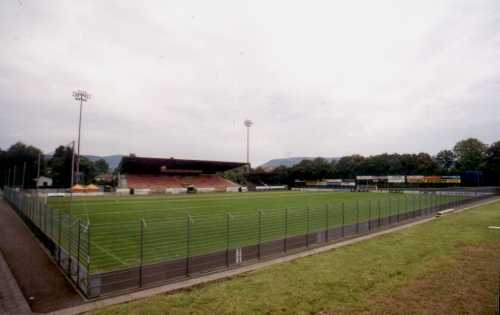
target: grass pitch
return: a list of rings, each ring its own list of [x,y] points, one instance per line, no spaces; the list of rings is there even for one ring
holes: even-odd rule
[[[394,215],[458,199],[461,196],[443,196],[418,194],[404,194],[320,192],[264,192],[260,193],[230,193],[164,196],[129,196],[119,197],[111,196],[67,198],[52,198],[48,200],[49,206],[72,214],[74,218],[90,224],[91,260],[91,273],[114,270],[139,265],[142,256],[143,263],[152,263],[208,253],[219,250],[256,244],[260,242],[313,232],[359,221]]]
[[[498,225],[500,221],[500,202],[469,210],[396,232],[324,253],[273,266],[224,281],[220,281],[170,294],[165,294],[106,308],[92,313],[96,315],[191,314],[396,314],[496,314],[498,298],[498,269],[500,258],[500,231],[488,229],[489,225]]]

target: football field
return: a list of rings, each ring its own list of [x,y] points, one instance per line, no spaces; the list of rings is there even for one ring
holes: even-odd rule
[[[49,198],[48,206],[71,214],[74,221],[89,226],[90,258],[90,268],[92,273],[108,271],[209,253],[299,235],[379,218],[394,216],[418,209],[422,209],[454,201],[464,197],[429,194],[326,192],[325,192],[282,191],[274,192],[198,194],[194,195],[108,196],[64,198]],[[72,239],[76,240],[76,233],[72,231]]]

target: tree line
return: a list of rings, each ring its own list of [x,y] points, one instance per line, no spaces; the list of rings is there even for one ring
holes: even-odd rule
[[[476,177],[479,173],[490,179],[488,183],[500,184],[500,140],[488,145],[475,138],[470,138],[459,142],[451,149],[446,149],[433,156],[427,153],[409,154],[380,154],[366,157],[358,154],[346,156],[330,162],[322,158],[318,158],[311,160],[304,160],[292,167],[280,166],[269,173],[258,167],[248,174],[246,170],[233,170],[223,174],[229,179],[244,184],[248,182],[272,184],[292,184],[296,179],[309,180],[326,179],[330,178],[353,179],[358,175],[371,175],[375,176],[394,175],[466,175],[472,172]],[[38,175],[52,178],[54,187],[69,187],[71,182],[71,171],[72,151],[71,147],[59,145],[52,154],[45,154],[38,148],[21,142],[17,142],[5,150],[0,149],[0,183],[2,187],[7,184],[19,186],[23,184],[27,188],[35,186],[35,179]],[[108,172],[109,167],[105,160],[98,160],[94,162],[83,156],[80,159],[80,182],[86,184],[91,183],[98,174]]]
[[[38,148],[31,145],[27,145],[21,142],[17,142],[5,150],[0,149],[0,184],[2,187],[8,184],[12,186],[23,186],[29,188],[35,187],[38,175],[52,178],[54,187],[69,187],[71,183],[72,148],[67,146],[58,146],[52,154],[45,154]],[[109,172],[109,167],[106,161],[101,159],[94,162],[84,156],[80,156],[80,183],[87,184],[91,183],[97,174]]]
[[[500,140],[488,146],[476,138],[470,138],[458,142],[452,149],[446,149],[433,156],[427,153],[410,154],[386,153],[367,157],[357,154],[342,157],[331,162],[321,158],[310,160],[304,160],[291,167],[279,166],[270,173],[259,167],[254,170],[249,174],[245,175],[247,179],[258,184],[259,182],[271,184],[292,184],[296,179],[305,180],[331,179],[335,178],[342,179],[353,179],[358,175],[370,175],[374,176],[397,175],[461,175],[465,178],[470,172],[493,179],[488,182],[495,182],[499,185],[500,173]],[[243,171],[241,174],[229,174],[233,179],[241,182],[245,180]]]

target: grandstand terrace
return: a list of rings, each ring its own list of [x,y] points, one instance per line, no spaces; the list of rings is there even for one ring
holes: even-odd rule
[[[122,189],[126,188],[134,191],[141,190],[146,190],[157,193],[177,193],[195,189],[197,191],[215,191],[220,192],[237,189],[239,185],[216,174],[246,165],[247,163],[180,159],[168,158],[124,157],[119,166],[120,177],[119,186]]]

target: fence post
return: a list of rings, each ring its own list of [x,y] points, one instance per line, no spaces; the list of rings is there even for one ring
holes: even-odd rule
[[[407,207],[407,197],[405,193],[403,193],[403,197],[401,201],[400,219],[404,221],[406,217]]]
[[[306,247],[309,247],[309,239],[310,221],[310,208],[308,205],[306,208]]]
[[[369,202],[369,214],[368,227],[368,231],[371,231],[371,217],[372,207],[372,203],[370,199]]]
[[[431,214],[432,210],[431,208],[430,195],[428,192],[425,192],[424,197],[424,201],[426,205],[426,208],[425,208],[428,215]]]
[[[258,214],[258,258],[260,261],[261,257],[261,253],[262,254],[261,250],[262,236],[262,212],[260,209],[258,212],[259,216]]]
[[[38,206],[35,199],[31,197],[33,208],[37,210],[39,217],[39,225],[38,227],[43,231],[42,211],[41,210]]]
[[[389,226],[392,222],[392,214],[391,199],[392,198],[388,197],[388,214],[389,212],[388,221]]]
[[[58,227],[59,225],[58,232],[58,260],[60,266],[61,264],[61,252],[62,244],[61,246],[62,222],[62,214],[61,210],[58,210],[59,216],[59,222]]]
[[[342,220],[341,233],[342,239],[345,235],[345,229],[344,224],[345,226],[345,204],[346,203],[342,202]]]
[[[78,223],[78,228],[77,247],[77,273],[76,280],[77,288],[79,288],[80,270],[80,254],[81,236],[81,222],[79,218]]]
[[[439,210],[439,196],[437,192],[434,192],[434,206],[435,212],[438,212]]]
[[[326,223],[325,238],[325,242],[328,242],[329,238],[329,204],[326,204]]]
[[[54,238],[53,231],[54,233],[53,228],[53,209],[48,207],[49,206],[46,206],[47,210],[48,208],[50,213],[49,226],[49,231],[50,231],[49,233],[52,240]]]
[[[69,233],[68,238],[68,271],[70,276],[71,276],[71,272],[72,248],[72,217],[73,216],[69,215],[69,219],[68,230]]]
[[[416,195],[413,195],[412,199],[413,201],[413,205],[412,209],[413,217],[416,217],[417,216],[416,203]]]
[[[431,214],[430,213],[430,209],[429,196],[428,192],[424,192],[423,197],[423,201],[425,208],[424,208],[427,215]]]
[[[226,213],[226,250],[225,261],[226,267],[229,267],[229,257],[230,239],[230,214],[228,213]]]
[[[429,192],[428,197],[429,207],[429,211],[431,215],[434,213],[433,201],[433,197],[432,192]]]
[[[186,276],[189,276],[190,274],[190,257],[191,229],[191,224],[192,219],[190,215],[187,215],[187,219],[186,238]]]
[[[418,204],[417,206],[419,210],[419,215],[422,216],[422,197],[420,192],[418,192],[417,199],[417,204]]]
[[[356,234],[359,234],[359,200],[357,200],[356,205]]]
[[[44,228],[43,231],[45,234],[49,234],[47,232],[47,224],[48,218],[46,209],[42,203],[37,199],[36,200],[37,204],[39,208],[40,208],[43,214],[43,224]]]
[[[399,197],[397,200],[396,198],[396,202],[397,218],[397,223],[401,222],[400,221],[400,202]]]
[[[87,224],[87,272],[87,296],[90,297],[91,281],[91,276],[90,278],[91,270],[91,226],[89,222]]]
[[[381,204],[380,199],[377,200],[378,212],[378,227],[382,226],[381,225]]]
[[[431,198],[431,200],[433,212],[437,212],[436,205],[436,195],[437,197],[436,193],[432,193]]]
[[[139,278],[139,287],[142,288],[143,284],[143,273],[144,245],[144,226],[145,224],[144,219],[141,219],[140,222],[140,251],[139,256],[140,254],[139,260],[140,258]]]
[[[284,236],[284,252],[287,252],[287,243],[288,225],[288,208],[285,208],[285,219]]]

